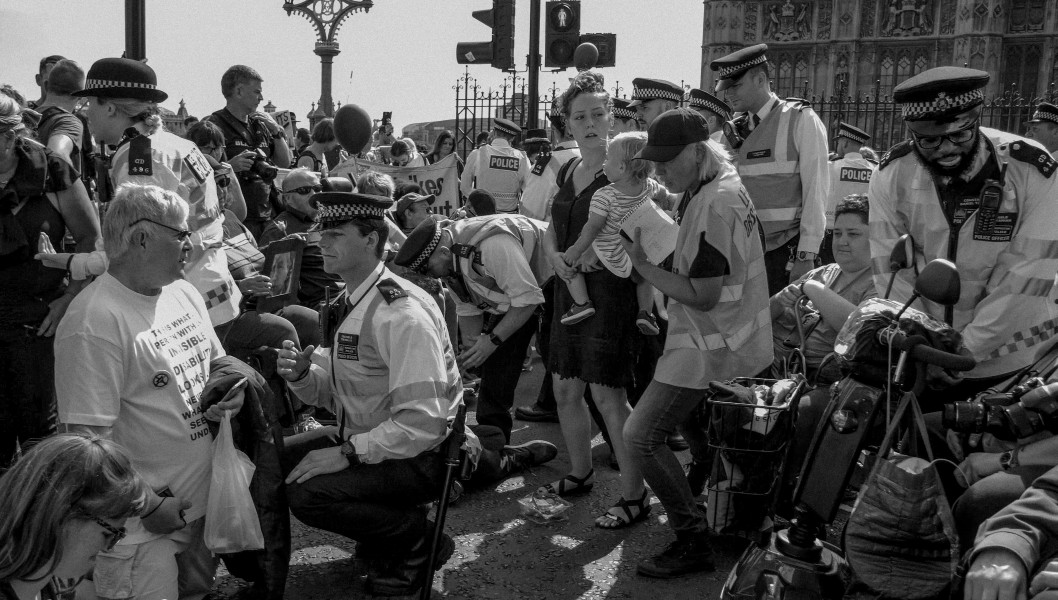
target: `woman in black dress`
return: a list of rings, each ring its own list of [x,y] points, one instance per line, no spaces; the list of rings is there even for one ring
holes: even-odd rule
[[[596,525],[605,528],[620,528],[641,520],[650,512],[643,478],[633,462],[628,460],[621,433],[631,410],[624,390],[633,379],[634,345],[637,338],[635,287],[631,280],[617,277],[602,267],[594,253],[586,253],[576,264],[567,265],[560,254],[575,242],[587,220],[592,194],[609,183],[602,170],[611,120],[612,100],[603,86],[603,77],[597,73],[583,72],[576,77],[560,101],[569,131],[578,143],[582,157],[560,171],[560,187],[552,206],[552,222],[544,243],[549,259],[560,277],[569,278],[577,271],[584,273],[590,297],[597,300],[595,317],[573,325],[563,325],[558,318],[552,322],[549,363],[562,431],[570,455],[571,474],[544,487],[560,496],[589,492],[595,483],[591,460],[591,425],[588,408],[582,399],[587,384],[610,433],[615,452],[622,469],[622,497],[611,509],[596,520]],[[562,315],[573,301],[565,285],[555,285],[555,315]]]

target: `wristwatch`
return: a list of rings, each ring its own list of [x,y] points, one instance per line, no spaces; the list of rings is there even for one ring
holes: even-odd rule
[[[1018,457],[1020,447],[1015,447],[1014,449],[1005,451],[999,456],[999,461],[1002,471],[1008,471],[1011,469],[1019,467],[1020,463]]]
[[[360,464],[360,461],[353,444],[350,440],[346,440],[341,444],[340,449],[341,454],[348,460],[351,467]]]
[[[816,258],[817,254],[813,252],[805,251],[799,251],[797,254],[797,260],[800,261],[814,260]]]
[[[494,345],[498,347],[503,343],[502,339],[494,333],[490,333],[488,336],[489,341]]]

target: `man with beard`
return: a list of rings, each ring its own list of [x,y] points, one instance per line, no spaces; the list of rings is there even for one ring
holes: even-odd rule
[[[634,110],[641,131],[645,131],[656,118],[665,112],[679,107],[684,97],[683,88],[667,80],[644,78],[634,78],[633,83],[633,91],[632,100],[628,104],[627,108]]]
[[[876,285],[880,294],[889,280],[889,255],[898,238],[907,232],[914,238],[916,268],[899,271],[890,297],[902,302],[910,298],[916,273],[929,261],[941,257],[957,264],[961,281],[961,296],[956,306],[948,308],[923,300],[927,312],[953,325],[978,363],[956,390],[949,389],[945,396],[954,399],[965,398],[1033,362],[1038,352],[1058,327],[1052,287],[1058,264],[1058,176],[1054,176],[1058,165],[1042,146],[1023,137],[979,126],[988,74],[979,70],[941,66],[913,77],[894,88],[894,100],[899,103],[912,139],[896,144],[884,157],[869,184],[871,249]],[[933,374],[947,387],[960,383],[940,370]]]

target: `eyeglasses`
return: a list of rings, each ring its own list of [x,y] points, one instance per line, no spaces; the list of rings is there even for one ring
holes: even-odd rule
[[[188,230],[181,230],[152,220],[148,218],[141,218],[129,225],[130,228],[135,225],[141,222],[148,222],[172,231],[176,234],[176,239],[182,242],[188,240],[192,234],[192,232]]]
[[[94,522],[104,528],[108,533],[108,544],[105,550],[110,550],[121,540],[126,536],[126,530],[124,527],[116,528],[105,521],[97,517],[93,517]]]
[[[319,193],[322,189],[322,185],[313,185],[311,186],[304,186],[285,191],[284,193],[289,193],[302,195],[306,195],[312,193]]]
[[[959,145],[964,144],[972,139],[977,128],[978,122],[976,121],[964,128],[946,135],[932,136],[920,136],[913,131],[911,133],[916,145],[923,149],[934,149],[939,147],[945,139],[955,145]]]

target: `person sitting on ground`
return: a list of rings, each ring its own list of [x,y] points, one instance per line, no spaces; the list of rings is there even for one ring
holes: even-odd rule
[[[46,439],[33,446],[0,477],[0,596],[6,600],[56,600],[62,591],[71,590],[91,569],[97,553],[110,550],[126,536],[126,518],[150,512],[145,509],[149,490],[133,467],[125,450],[117,444],[104,438],[73,434],[61,434]]]
[[[603,169],[611,183],[594,193],[591,202],[589,217],[576,242],[562,254],[564,262],[572,267],[590,247],[608,269],[619,277],[630,277],[636,285],[636,295],[639,311],[636,317],[636,325],[644,335],[658,335],[660,331],[652,312],[654,301],[654,288],[634,271],[621,243],[621,225],[625,218],[646,202],[657,202],[669,209],[677,198],[651,177],[654,168],[649,161],[633,158],[646,144],[648,134],[641,132],[628,132],[619,135],[609,142]],[[560,319],[563,325],[573,325],[596,314],[589,296],[583,274],[578,272],[574,277],[565,281],[573,298],[573,304]]]
[[[822,365],[826,356],[831,353],[838,333],[848,316],[862,302],[877,295],[872,279],[868,223],[869,206],[866,195],[849,195],[835,209],[833,246],[836,262],[814,269],[786,287],[771,298],[772,329],[775,352],[772,375],[779,378],[786,377],[786,366],[797,348],[801,349],[807,364],[799,366],[822,385],[832,383],[841,377],[837,361]],[[798,339],[795,307],[803,296],[809,300],[806,313],[813,324],[805,324],[806,340]],[[823,366],[823,371],[816,373]]]
[[[361,193],[395,199],[396,183],[390,175],[376,171],[370,170],[361,174],[356,181],[356,190]],[[392,211],[386,211],[386,222],[389,229],[389,238],[387,242],[387,251],[394,255],[407,236],[399,227]]]
[[[434,213],[433,205],[437,199],[434,194],[424,195],[414,192],[404,194],[398,199],[392,213],[398,226],[405,235],[409,235],[419,224],[433,217]]]

